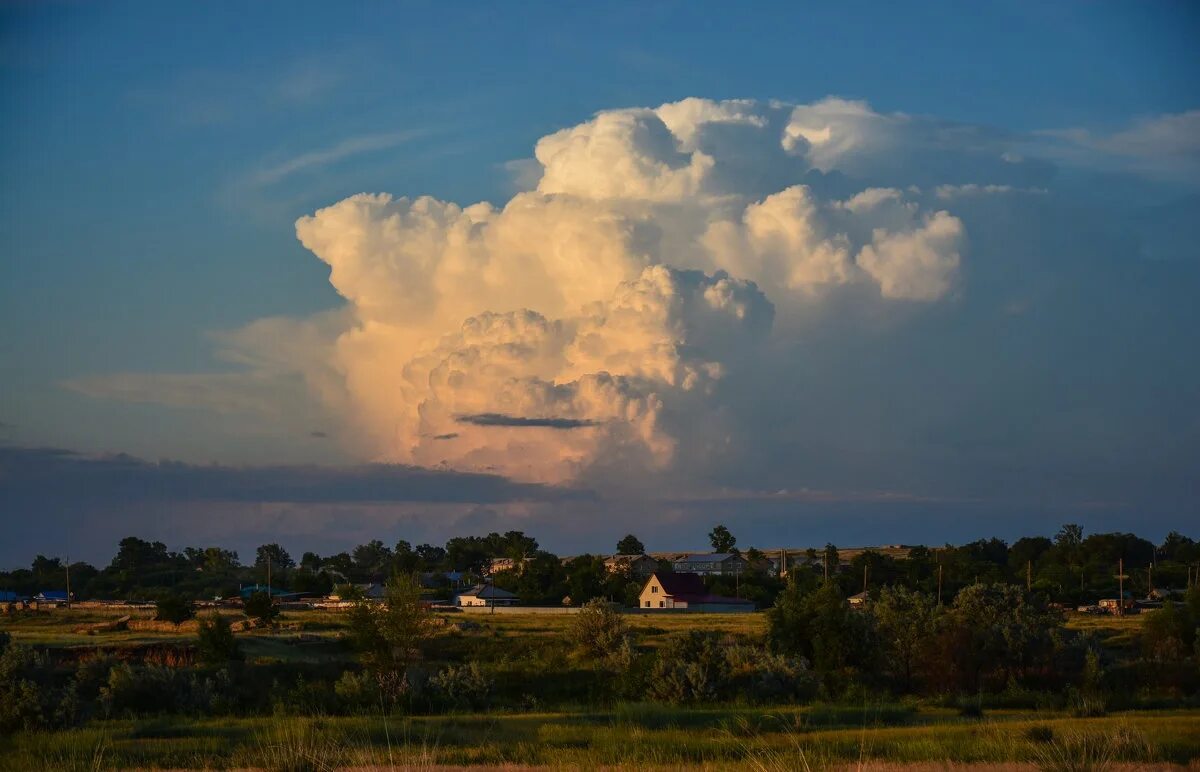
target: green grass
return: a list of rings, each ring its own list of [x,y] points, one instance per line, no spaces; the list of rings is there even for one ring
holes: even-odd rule
[[[887,705],[835,711],[817,719],[822,707],[763,710],[732,708],[707,710],[628,705],[615,710],[526,714],[413,717],[285,718],[122,721],[100,722],[69,732],[19,734],[0,749],[0,769],[219,768],[322,769],[340,765],[408,764],[420,768],[436,765],[516,764],[587,769],[603,765],[631,769],[707,764],[736,769],[816,769],[862,759],[895,762],[1033,762],[1044,768],[1071,768],[1055,762],[1097,753],[1110,761],[1187,763],[1200,757],[1200,712],[1162,712],[1125,714],[1087,720],[1025,712],[993,713],[984,721],[964,720],[945,711],[917,711]]]

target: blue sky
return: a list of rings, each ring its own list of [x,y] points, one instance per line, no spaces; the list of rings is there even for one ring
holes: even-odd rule
[[[887,326],[881,338],[846,334],[879,323],[873,313],[837,312],[804,329],[805,357],[821,366],[788,385],[839,400],[858,419],[810,425],[812,444],[772,436],[729,463],[750,468],[780,454],[804,460],[803,487],[880,490],[989,501],[1002,489],[997,466],[1017,478],[1045,461],[1055,485],[1040,486],[1019,506],[1038,513],[1047,500],[1085,502],[1089,488],[1127,514],[1150,506],[1159,530],[1194,518],[1197,489],[1187,458],[1197,447],[1198,366],[1188,350],[1197,318],[1187,305],[1196,281],[1197,152],[1184,116],[1200,107],[1199,11],[1190,3],[943,3],[842,5],[665,3],[454,5],[439,3],[263,4],[23,3],[0,7],[0,243],[5,279],[0,285],[0,439],[11,447],[45,447],[228,464],[357,463],[375,458],[301,431],[236,430],[203,409],[147,399],[105,399],[67,386],[75,380],[124,373],[222,373],[231,370],[211,336],[268,317],[301,318],[343,305],[324,264],[296,239],[295,220],[361,191],[503,205],[523,186],[520,173],[539,138],[588,121],[597,110],[658,105],[690,97],[812,104],[828,96],[865,101],[878,115],[908,114],[932,126],[965,127],[1024,153],[1032,199],[998,209],[962,202],[969,244],[954,301]],[[1086,443],[986,427],[995,383],[1011,383],[1001,404],[1014,411],[1022,388],[1033,417],[1075,411],[1086,436],[1111,435],[1115,457],[1084,463]],[[904,165],[883,153],[868,172],[845,172],[864,187],[1005,182],[951,154],[935,180],[938,158],[903,149]],[[879,447],[883,458],[924,442],[940,448],[913,465],[863,457],[871,429],[862,415],[887,423],[894,409],[912,421]],[[991,308],[1039,293],[1057,300],[1022,317],[1028,326],[989,339]],[[790,467],[778,463],[772,473],[696,483],[758,490],[780,486]],[[928,391],[955,382],[961,413],[933,415],[948,399]],[[1011,243],[1028,256],[1054,253],[1062,261],[1043,268],[1005,252]],[[880,380],[894,377],[891,406],[860,379]],[[940,379],[925,368],[937,350],[953,356]],[[861,437],[852,454],[828,454],[855,432]],[[1114,468],[1132,469],[1129,485],[1111,487]],[[1130,320],[1108,329],[1102,305]],[[1007,294],[1014,265],[1021,265],[1021,292]],[[1122,363],[1122,372],[1106,382],[1104,361]],[[1063,282],[1079,277],[1078,291],[1058,297]],[[945,455],[959,446],[973,449],[961,463]],[[1154,441],[1162,427],[1175,427],[1175,437]],[[1152,460],[1136,448],[1164,449]],[[312,432],[334,433],[314,418]]]

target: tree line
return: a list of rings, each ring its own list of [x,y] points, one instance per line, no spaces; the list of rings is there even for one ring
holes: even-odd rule
[[[442,546],[373,540],[349,550],[324,556],[308,550],[297,560],[278,542],[259,545],[250,564],[242,564],[238,552],[214,546],[169,550],[164,543],[131,536],[121,540],[113,560],[102,569],[81,561],[68,566],[58,557],[35,556],[29,568],[0,573],[0,589],[28,596],[44,590],[65,590],[69,572],[71,592],[78,599],[154,600],[168,594],[193,599],[233,596],[241,585],[269,582],[274,589],[322,596],[340,585],[383,581],[395,574],[424,574],[427,589],[448,588],[456,571],[460,583],[483,577],[497,557],[512,560],[512,566],[489,577],[496,585],[516,593],[527,604],[581,603],[596,597],[634,606],[642,581],[625,573],[607,571],[603,560],[610,553],[581,555],[565,560],[542,548],[534,536],[517,531],[451,538]],[[977,584],[1020,584],[1051,601],[1073,605],[1116,595],[1118,567],[1124,568],[1124,590],[1141,597],[1154,588],[1184,589],[1200,581],[1200,543],[1173,531],[1159,545],[1130,533],[1085,533],[1078,525],[1066,524],[1052,537],[1026,536],[1010,544],[993,537],[955,546],[913,547],[902,560],[877,550],[859,551],[846,562],[835,544],[788,555],[788,577],[808,591],[830,578],[844,596],[864,590],[877,595],[884,587],[906,587],[947,604],[964,588]],[[763,609],[772,605],[787,584],[764,554],[755,548],[739,551],[736,538],[725,525],[716,525],[708,534],[713,551],[740,554],[747,560],[746,570],[737,576],[705,577],[711,592],[751,599]],[[614,545],[619,554],[643,554],[644,544],[631,533]],[[670,563],[662,562],[658,570],[670,571]]]

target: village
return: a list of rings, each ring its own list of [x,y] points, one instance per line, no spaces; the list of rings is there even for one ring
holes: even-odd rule
[[[903,566],[915,551],[918,557],[933,553],[938,573],[936,593],[943,595],[944,568],[936,558],[937,550],[908,545],[896,544],[875,547],[747,549],[744,554],[733,545],[720,552],[632,552],[555,558],[567,573],[582,559],[601,565],[605,580],[625,582],[624,600],[608,595],[613,606],[627,613],[750,613],[761,609],[761,594],[742,591],[756,589],[763,579],[780,585],[799,572],[835,578],[850,587],[861,569],[861,589],[846,595],[850,608],[862,608],[872,601],[872,564],[882,562]],[[557,602],[531,602],[506,585],[523,574],[529,557],[490,557],[462,570],[418,571],[425,606],[434,611],[558,613],[577,611],[588,598],[563,597]],[[278,549],[267,551],[263,581],[239,584],[235,594],[190,598],[194,608],[242,608],[253,596],[263,596],[282,611],[346,610],[358,603],[380,601],[385,597],[385,576],[376,573],[371,581],[351,581],[347,574],[327,565],[317,569],[338,579],[326,593],[286,586],[297,571],[284,554],[281,566],[271,566]],[[1152,563],[1146,566],[1143,598],[1125,589],[1124,558],[1118,558],[1113,574],[1116,592],[1075,605],[1052,600],[1051,606],[1065,613],[1126,616],[1161,607],[1164,600],[1182,596],[1200,574],[1189,566],[1183,588],[1154,587]],[[28,594],[0,588],[0,612],[64,608],[147,609],[156,607],[152,599],[81,598],[69,589],[69,566],[63,566],[63,589],[41,589]],[[1033,591],[1033,560],[1026,564],[1026,588]],[[717,526],[718,540],[725,538],[727,529]],[[622,544],[641,544],[628,535]],[[727,588],[725,595],[714,588]]]

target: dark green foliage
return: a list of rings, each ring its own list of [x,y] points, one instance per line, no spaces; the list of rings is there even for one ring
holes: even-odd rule
[[[436,704],[445,709],[479,711],[487,708],[494,684],[482,671],[477,663],[472,662],[459,667],[451,666],[440,671],[428,681],[428,687],[432,698]]]
[[[737,540],[725,525],[717,525],[710,531],[709,536],[710,542],[714,551],[718,553],[728,553],[734,551]]]
[[[194,616],[194,610],[191,601],[176,593],[168,593],[159,598],[156,604],[155,620],[179,624],[190,619]]]
[[[370,668],[386,673],[400,674],[418,652],[418,645],[430,632],[430,614],[421,604],[420,587],[415,575],[395,575],[387,582],[383,601],[360,601],[350,610],[349,620],[351,639]]]
[[[214,613],[200,620],[198,627],[197,650],[197,658],[199,662],[209,665],[219,665],[242,659],[240,647],[231,629],[229,621],[219,614]]]
[[[641,554],[645,552],[645,546],[637,537],[632,534],[627,534],[617,543],[616,548],[617,553],[626,555]]]
[[[692,631],[686,635],[671,639],[670,643],[661,649],[651,672],[648,693],[651,698],[675,704],[715,700],[727,682],[729,666],[715,634]]]
[[[265,592],[254,592],[245,600],[244,609],[247,616],[268,623],[274,620],[278,616],[279,611],[271,597]]]
[[[586,603],[572,619],[568,632],[568,638],[577,649],[592,657],[602,659],[616,654],[629,637],[629,631],[622,614],[613,608],[611,604],[601,599],[594,599]]]

